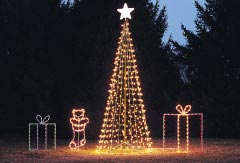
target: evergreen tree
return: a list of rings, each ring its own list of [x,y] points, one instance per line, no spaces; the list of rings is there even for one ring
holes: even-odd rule
[[[175,58],[178,63],[187,66],[187,74],[190,81],[184,88],[189,88],[188,95],[189,101],[193,100],[194,107],[206,113],[206,125],[205,126],[208,136],[216,136],[218,135],[235,137],[240,136],[240,132],[236,130],[232,130],[230,126],[240,129],[240,123],[237,117],[240,115],[240,112],[236,109],[238,105],[238,99],[240,95],[240,88],[238,84],[240,77],[240,65],[238,53],[238,47],[239,43],[238,39],[240,35],[240,22],[238,21],[239,9],[238,10],[239,2],[232,0],[206,0],[204,8],[196,0],[195,4],[197,11],[197,17],[195,21],[196,28],[195,32],[189,30],[184,26],[182,25],[183,33],[187,40],[186,46],[180,46],[177,42],[173,42],[174,45],[178,54]],[[225,120],[226,124],[222,123]]]
[[[1,121],[11,118],[13,120],[5,130],[9,130],[11,125],[15,126],[16,124],[25,125],[28,121],[25,117],[35,114],[48,111],[52,111],[51,106],[52,100],[51,96],[55,79],[54,67],[56,66],[55,61],[56,47],[58,47],[58,40],[57,36],[61,36],[57,27],[60,26],[59,20],[61,20],[60,9],[61,1],[52,1],[42,0],[34,1],[24,0],[20,1],[8,0],[2,0],[0,6],[1,7],[0,12],[0,54],[1,60],[0,64],[1,72],[1,107],[5,113]],[[11,130],[11,132],[18,132],[24,128],[19,127],[15,130]]]
[[[55,1],[43,0],[0,0],[0,70],[1,78],[0,82],[1,90],[1,98],[0,107],[2,107],[1,114],[6,115],[0,121],[3,122],[11,116],[14,120],[11,125],[19,124],[24,125],[30,121],[29,117],[33,117],[32,122],[35,114],[44,114],[46,113],[55,115],[54,121],[63,126],[66,130],[58,131],[63,133],[66,132],[69,112],[73,107],[81,106],[87,108],[90,118],[96,120],[90,124],[90,128],[97,129],[87,131],[91,137],[97,137],[100,128],[102,117],[101,117],[107,96],[106,91],[109,85],[107,85],[112,68],[113,54],[117,46],[116,42],[119,31],[119,26],[118,15],[114,9],[121,7],[124,1],[100,0],[86,0],[76,1],[71,5],[68,3],[63,3],[59,0]],[[149,116],[156,116],[151,119],[157,119],[157,124],[161,121],[155,113],[163,110],[165,106],[172,108],[169,104],[169,101],[172,105],[175,98],[172,87],[176,88],[177,75],[175,67],[168,60],[168,50],[162,42],[162,37],[167,27],[167,19],[165,7],[159,9],[158,2],[154,5],[151,1],[145,0],[130,0],[129,5],[135,7],[136,11],[133,16],[136,18],[132,24],[133,38],[142,78],[144,78],[143,89],[145,97],[146,107],[149,110],[154,110],[154,112],[149,112]],[[9,115],[9,110],[15,114]],[[17,128],[22,131],[25,128]],[[20,133],[24,132],[13,131]]]

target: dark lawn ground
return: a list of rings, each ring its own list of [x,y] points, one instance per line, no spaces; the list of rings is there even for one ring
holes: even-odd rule
[[[87,141],[86,145],[78,151],[73,151],[68,148],[69,141],[65,140],[57,140],[57,150],[39,151],[28,151],[28,140],[26,140],[15,138],[13,139],[7,138],[0,140],[0,162],[21,162],[25,163],[34,162],[92,162],[100,163],[107,162],[138,162],[138,163],[142,162],[147,163],[147,162],[178,163],[205,162],[203,163],[221,163],[225,162],[234,163],[240,163],[240,139],[208,139],[204,140],[204,152],[197,150],[199,146],[192,147],[193,151],[177,153],[175,149],[168,149],[163,152],[162,148],[162,139],[153,139],[153,151],[149,153],[145,154],[101,154],[96,152],[95,148],[97,144],[97,141]]]

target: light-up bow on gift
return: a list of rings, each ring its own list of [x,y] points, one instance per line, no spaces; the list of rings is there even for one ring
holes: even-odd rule
[[[188,114],[188,111],[189,113],[191,109],[191,105],[186,105],[184,109],[183,108],[179,103],[176,107],[176,110],[181,114]]]
[[[48,115],[43,118],[42,119],[41,115],[38,115],[37,114],[36,119],[39,123],[39,124],[43,125],[47,123],[45,122],[48,122],[50,118],[50,116]]]

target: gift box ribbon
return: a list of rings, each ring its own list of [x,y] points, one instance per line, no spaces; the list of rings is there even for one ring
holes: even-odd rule
[[[38,124],[44,125],[49,121],[50,117],[49,115],[48,115],[43,118],[42,117],[41,115],[37,115],[36,118],[36,120],[40,123]]]
[[[181,114],[188,114],[189,113],[191,109],[191,105],[186,105],[184,109],[183,108],[180,104],[176,106],[176,110]]]

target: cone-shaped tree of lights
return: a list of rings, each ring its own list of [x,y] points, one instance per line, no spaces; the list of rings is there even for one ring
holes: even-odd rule
[[[120,148],[130,147],[136,149],[148,148],[151,147],[151,139],[149,136],[150,133],[147,125],[146,118],[146,112],[142,97],[143,95],[141,89],[134,50],[131,37],[130,35],[128,19],[126,18],[131,18],[130,13],[134,8],[128,8],[125,2],[123,9],[118,9],[119,12],[121,12],[121,19],[125,18],[122,27],[121,35],[119,38],[118,47],[114,63],[115,67],[114,66],[113,73],[111,79],[110,86],[109,95],[107,100],[106,109],[102,126],[98,148],[101,149],[113,149],[116,147],[122,147]]]

